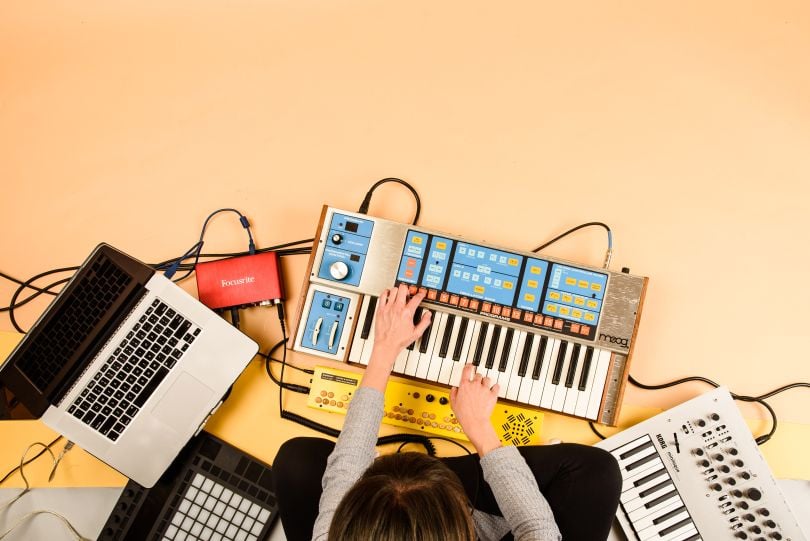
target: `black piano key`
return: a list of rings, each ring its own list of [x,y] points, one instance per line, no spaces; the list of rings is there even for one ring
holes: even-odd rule
[[[368,307],[363,324],[360,337],[362,339],[368,339],[370,332],[371,327],[374,317],[376,311],[377,297],[372,296],[369,302]]]
[[[534,334],[528,333],[525,340],[520,362],[518,369],[518,377],[525,377],[527,372],[530,353],[533,342]]]
[[[686,510],[685,505],[668,512],[652,520],[652,524],[657,525],[681,513]]]
[[[643,498],[648,496],[656,491],[673,484],[672,479],[667,479],[649,488],[639,492],[639,497]]]
[[[576,372],[581,347],[580,344],[574,344],[571,355],[571,358],[566,376],[565,383],[565,388],[572,388]]]
[[[460,321],[456,344],[455,345],[452,358],[455,362],[460,360],[467,329],[469,321],[468,318],[462,317],[461,321]]]
[[[562,341],[560,344],[557,357],[555,366],[553,371],[551,384],[558,385],[561,379],[564,361],[568,343],[566,341]]]
[[[488,323],[484,322],[481,324],[473,359],[473,363],[476,367],[480,365],[481,356],[483,355],[483,349],[488,329]]]
[[[665,468],[662,468],[637,480],[633,482],[634,487],[638,488],[651,480],[657,477],[662,473],[665,473]]]
[[[650,447],[653,445],[651,440],[647,439],[644,443],[625,452],[619,455],[620,460],[624,460]]]
[[[649,502],[645,503],[645,508],[649,509],[677,495],[677,490],[673,488],[673,490],[652,500]]]
[[[443,359],[447,356],[448,349],[453,327],[455,320],[455,316],[452,314],[448,314],[445,327],[444,334],[440,342],[439,357]]]
[[[653,453],[631,464],[626,467],[626,471],[631,471],[649,462],[654,460],[658,457],[657,453]]]
[[[541,336],[541,337],[532,373],[532,380],[539,380],[539,377],[542,367],[545,350],[547,346],[548,340],[547,336]]]
[[[414,325],[417,326],[420,320],[424,309],[420,306],[415,311],[413,321]],[[409,343],[406,349],[411,351],[415,348],[416,341]]]
[[[514,334],[514,329],[509,328],[505,336],[500,360],[498,368],[498,372],[505,372],[508,363],[511,346]]]
[[[420,353],[424,354],[427,352],[433,325],[435,320],[431,318],[431,322],[424,332],[421,338],[419,349]]]
[[[659,532],[659,537],[663,537],[671,533],[692,522],[691,518],[687,517],[682,520],[665,528]]]
[[[500,338],[501,328],[500,326],[494,326],[491,339],[486,361],[485,366],[486,369],[492,369],[494,364],[495,356],[498,344]]]
[[[589,372],[591,368],[593,355],[594,351],[592,347],[588,347],[587,346],[581,374],[578,386],[578,391],[585,391],[587,387],[587,383]]]
[[[683,541],[697,541],[701,539],[701,534],[699,533],[697,533],[687,538],[682,540]]]

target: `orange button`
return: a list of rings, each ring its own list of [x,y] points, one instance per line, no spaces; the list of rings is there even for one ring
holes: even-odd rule
[[[456,305],[456,307],[459,303],[459,296],[457,295],[451,295],[450,298],[449,303],[452,305]]]
[[[415,259],[410,258],[406,260],[406,266],[411,267],[415,267],[416,263]]]
[[[511,317],[515,319],[520,319],[522,314],[521,310],[515,309],[514,310],[513,308]]]
[[[535,316],[531,313],[530,312],[526,312],[524,315],[524,321],[528,323],[531,323]]]
[[[473,299],[471,300],[470,301],[470,309],[477,311],[479,307],[480,302],[477,300]]]
[[[581,325],[574,323],[571,324],[571,329],[570,329],[572,333],[578,333]]]
[[[553,325],[554,320],[553,318],[549,316],[545,316],[544,321],[544,325],[549,327]]]
[[[534,323],[538,325],[542,325],[543,323],[543,316],[540,314],[536,314],[534,317]]]
[[[468,308],[469,306],[469,302],[470,302],[468,298],[461,298],[459,302],[459,306],[462,308]]]
[[[427,289],[423,287],[421,287],[418,289],[419,293],[426,294],[427,294]]]
[[[409,288],[409,294],[411,295],[415,295],[417,292],[417,287],[413,285],[412,284]]]
[[[440,302],[445,303],[447,303],[449,300],[449,294],[445,292],[442,292],[439,298]]]
[[[558,319],[554,321],[554,328],[558,330],[562,330],[563,326],[563,320],[560,320]]]
[[[501,313],[501,306],[497,305],[493,305],[491,309],[491,313],[495,315],[500,315]]]
[[[510,318],[511,316],[511,308],[507,307],[504,307],[501,312],[501,315],[505,317]]]
[[[481,311],[485,313],[489,313],[490,312],[492,307],[491,303],[485,302],[482,305]]]
[[[427,298],[431,300],[436,300],[437,296],[437,292],[434,290],[428,290],[427,294]]]
[[[588,336],[590,332],[590,326],[585,325],[581,325],[580,330],[580,334]]]
[[[405,277],[409,278],[413,278],[413,276],[414,274],[412,269],[406,269],[404,273]]]

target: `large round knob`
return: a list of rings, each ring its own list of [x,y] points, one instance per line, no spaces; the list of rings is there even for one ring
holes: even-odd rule
[[[747,492],[747,497],[752,500],[757,501],[761,499],[762,498],[762,494],[758,489],[754,488],[750,488]]]
[[[334,279],[339,280],[343,280],[348,276],[349,272],[349,268],[344,261],[336,261],[330,265],[329,270],[330,274]]]

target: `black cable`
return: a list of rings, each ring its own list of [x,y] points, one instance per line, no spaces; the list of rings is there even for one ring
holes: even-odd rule
[[[588,421],[589,426],[592,432],[598,437],[603,440],[607,438],[597,430],[593,422],[592,421]]]
[[[400,184],[406,187],[412,194],[416,203],[416,209],[414,217],[412,221],[412,225],[417,225],[421,211],[421,201],[417,192],[409,183],[401,179],[393,177],[389,177],[380,180],[373,184],[366,194],[358,210],[358,213],[367,214],[369,209],[370,204],[373,193],[380,185],[391,182]]]
[[[310,375],[314,374],[314,370],[301,367],[293,364],[289,362],[286,363],[288,367],[296,370]],[[267,354],[260,352],[256,354],[262,357],[271,362],[281,363],[282,361],[273,357],[271,357]]]
[[[27,465],[37,459],[59,441],[64,437],[60,435],[53,440],[38,453],[24,462],[23,461],[22,466]],[[11,476],[20,469],[20,465],[17,466],[5,474],[0,480],[0,484],[4,483]]]
[[[50,274],[54,274],[64,272],[75,272],[79,267],[75,266],[73,267],[66,267],[55,269],[38,274],[33,277],[26,280],[16,289],[9,304],[10,309],[8,311],[9,317],[12,324],[17,331],[21,333],[25,332],[19,325],[14,314],[14,308],[16,305],[17,299],[19,296],[30,284],[39,279]]]
[[[563,238],[572,233],[586,227],[595,226],[603,227],[607,231],[608,237],[608,245],[610,250],[612,247],[612,231],[607,225],[601,222],[588,222],[574,227],[532,250],[534,252],[538,252],[542,250]]]
[[[11,311],[12,309],[16,309],[27,304],[43,294],[48,294],[54,296],[56,296],[59,292],[51,291],[53,288],[66,283],[72,278],[72,276],[51,283],[41,288],[30,286],[28,287],[36,290],[36,292],[25,298],[19,301],[12,307],[11,305],[4,307],[0,307],[0,313]]]

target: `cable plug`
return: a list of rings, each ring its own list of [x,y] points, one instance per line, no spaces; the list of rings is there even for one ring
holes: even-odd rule
[[[66,442],[66,443],[59,455],[56,458],[48,478],[48,482],[52,481],[55,475],[57,468],[65,454],[73,448],[75,444],[70,440]]]
[[[367,192],[357,212],[361,214],[368,214],[368,212],[370,205],[373,190],[368,192]]]

